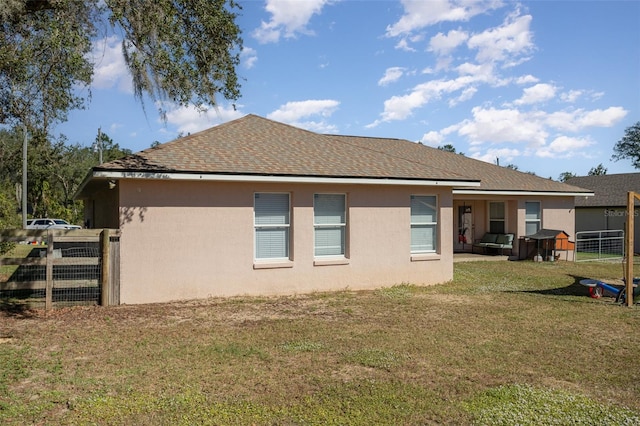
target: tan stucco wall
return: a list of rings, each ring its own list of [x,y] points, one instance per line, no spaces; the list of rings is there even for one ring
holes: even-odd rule
[[[521,200],[521,207],[519,211],[519,224],[518,231],[524,235],[525,229],[525,201],[540,201],[542,209],[542,222],[541,227],[544,229],[552,229],[566,232],[569,236],[570,241],[575,242],[575,220],[574,197],[542,197],[538,198],[529,198]],[[560,255],[560,259],[569,261],[573,261],[575,255],[574,251],[558,251],[556,254]]]
[[[290,294],[342,289],[367,289],[404,283],[431,284],[448,281],[453,277],[452,246],[452,200],[450,188],[388,186],[234,183],[122,180],[119,184],[121,227],[121,302],[130,304],[201,298],[214,296]],[[287,192],[291,194],[292,217],[291,228],[291,263],[286,268],[254,269],[253,197],[255,192]],[[346,193],[348,209],[347,263],[333,265],[314,266],[313,243],[313,193]],[[439,254],[410,258],[410,198],[411,194],[439,196]]]
[[[541,197],[542,205],[542,228],[559,230],[564,231],[568,234],[571,241],[575,241],[575,220],[574,197]]]

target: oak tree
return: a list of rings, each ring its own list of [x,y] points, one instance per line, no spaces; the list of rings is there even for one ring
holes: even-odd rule
[[[614,147],[614,154],[611,158],[617,161],[621,159],[630,159],[633,165],[636,169],[640,169],[640,121],[626,129],[623,137],[618,141]]]
[[[193,104],[197,106],[216,105],[218,94],[231,101],[239,99],[239,82],[236,73],[242,42],[240,30],[235,21],[240,6],[233,0],[156,0],[152,2],[140,0],[3,0],[0,4],[0,124],[23,124],[32,132],[38,130],[47,134],[52,123],[66,120],[68,111],[83,106],[89,91],[79,91],[78,87],[89,87],[92,80],[93,64],[89,54],[94,39],[115,32],[122,40],[122,52],[132,77],[135,95],[140,101],[147,94],[164,117],[167,100],[180,105]]]
[[[588,173],[588,176],[600,176],[605,175],[607,174],[607,170],[601,163],[597,166],[591,168]]]

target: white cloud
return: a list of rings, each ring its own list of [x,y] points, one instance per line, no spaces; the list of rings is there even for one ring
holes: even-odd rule
[[[386,85],[396,81],[401,78],[404,73],[404,68],[400,67],[390,67],[385,71],[385,75],[378,81],[378,86],[386,86]]]
[[[335,100],[307,100],[305,101],[293,101],[285,104],[275,111],[267,115],[267,118],[282,122],[289,123],[297,121],[301,118],[310,116],[311,115],[320,115],[324,117],[330,116],[341,103]]]
[[[471,49],[478,49],[476,60],[480,62],[504,62],[508,65],[513,65],[527,59],[524,55],[530,54],[534,47],[530,26],[532,19],[531,15],[518,16],[519,10],[508,16],[501,26],[489,29],[477,34],[472,35],[467,42],[467,46]]]
[[[281,36],[288,38],[294,37],[298,34],[313,34],[313,32],[306,27],[314,14],[319,14],[324,6],[330,3],[330,0],[307,0],[303,1],[289,0],[267,0],[265,8],[267,12],[271,14],[271,18],[269,22],[262,21],[260,27],[255,30],[252,35],[262,44],[278,42]]]
[[[434,100],[440,99],[444,95],[460,91],[464,92],[457,99],[461,101],[469,98],[474,94],[476,89],[469,89],[475,84],[482,82],[487,83],[494,77],[480,74],[482,75],[465,75],[449,80],[439,79],[420,84],[414,87],[407,95],[393,96],[384,102],[384,111],[380,114],[381,118],[365,127],[369,128],[374,127],[383,122],[403,120],[411,116],[414,109],[417,109]]]
[[[241,60],[245,68],[249,69],[253,68],[258,59],[256,50],[252,48],[248,47],[244,47],[240,55]]]
[[[589,127],[610,127],[616,124],[627,115],[628,111],[621,107],[610,107],[604,110],[599,109],[590,111],[586,111],[582,109],[567,111],[559,111],[549,114],[546,118],[546,124],[551,127],[563,131],[569,131],[576,132]]]
[[[416,35],[406,36],[401,38],[394,48],[402,50],[409,52],[414,52],[417,50],[411,46],[410,43],[414,43],[413,44],[421,42],[425,39],[425,34],[414,34]]]
[[[587,137],[583,138],[574,138],[562,135],[554,139],[548,146],[542,147],[536,151],[535,155],[544,158],[568,158],[580,153],[584,153],[584,149],[596,143]]]
[[[394,37],[409,33],[442,22],[451,21],[449,22],[467,21],[474,16],[492,9],[501,7],[503,3],[497,0],[474,1],[460,0],[433,0],[429,1],[419,0],[402,0],[401,2],[404,8],[404,14],[399,21],[387,27],[386,32],[387,36]]]
[[[449,53],[467,40],[469,36],[466,32],[458,30],[451,30],[447,34],[439,33],[435,36],[431,38],[428,50],[434,52],[439,55],[444,55]]]
[[[93,42],[91,56],[94,66],[94,72],[92,86],[98,89],[110,89],[115,87],[120,91],[127,93],[133,93],[133,86],[131,76],[125,62],[122,52],[121,43],[121,39],[115,36],[110,36]]]
[[[434,131],[430,131],[426,133],[425,133],[421,139],[420,138],[420,142],[421,142],[428,145],[436,147],[440,145],[444,139],[444,136],[439,132]]]
[[[538,83],[539,79],[531,75],[525,75],[527,76],[522,76],[515,79],[515,83],[521,85],[534,83]]]
[[[570,90],[570,91],[562,93],[560,97],[562,101],[570,103],[574,103],[579,97],[583,95],[583,91],[579,90]]]
[[[416,49],[410,46],[407,40],[407,39],[404,38],[399,40],[395,47],[396,49],[405,51],[410,52],[414,52],[417,50]]]
[[[413,109],[421,107],[429,100],[426,92],[419,90],[415,90],[408,95],[400,96],[394,96],[384,102],[384,112],[381,114],[383,122],[398,120],[404,120],[412,114]]]
[[[290,124],[296,127],[302,128],[313,132],[327,134],[337,134],[338,130],[337,126],[327,123],[324,119],[319,121],[301,121]]]
[[[335,100],[309,100],[301,101],[289,102],[283,105],[278,109],[267,115],[267,118],[277,121],[289,124],[309,130],[322,133],[337,133],[337,127],[327,123],[324,118],[330,117],[340,104],[340,102]],[[312,116],[321,116],[321,121],[304,120]]]
[[[448,70],[453,62],[453,58],[450,56],[439,56],[436,62],[436,71]]]
[[[588,148],[596,143],[587,135],[569,136],[563,132],[576,132],[591,127],[611,127],[625,117],[628,112],[620,107],[613,107],[588,111],[583,110],[561,111],[550,113],[536,110],[522,111],[516,108],[495,108],[474,107],[472,111],[472,118],[460,122],[438,131],[433,130],[425,134],[422,140],[426,143],[442,144],[448,134],[455,133],[469,143],[469,151],[472,157],[491,162],[497,157],[502,161],[511,162],[514,157],[534,155],[541,158],[570,158],[577,155],[586,157],[590,154]],[[491,144],[489,149],[483,149],[483,144]],[[522,145],[522,148],[513,148],[513,145]],[[554,134],[553,140],[549,141],[550,134]]]
[[[492,148],[487,150],[484,154],[477,152],[471,154],[471,157],[482,161],[494,164],[499,160],[501,164],[505,165],[511,162],[516,158],[522,155],[521,151],[511,148]]]
[[[576,116],[581,113],[578,109],[573,111],[556,111],[551,113],[547,115],[545,124],[552,128],[562,131],[575,131],[579,130],[579,129],[576,123]]]
[[[330,62],[325,55],[321,55],[319,58],[320,63],[319,63],[318,67],[321,69],[324,69],[330,66]]]
[[[455,70],[462,76],[472,76],[475,81],[487,83],[496,86],[503,85],[502,80],[498,78],[495,73],[495,69],[493,63],[475,64],[467,63],[460,64]]]
[[[522,97],[513,102],[517,105],[531,104],[543,102],[554,98],[556,91],[556,87],[550,84],[540,83],[533,86],[524,89]]]
[[[588,111],[579,118],[578,122],[581,127],[611,127],[627,115],[627,111],[621,107],[610,107],[605,110],[599,110]]]
[[[193,106],[175,106],[171,108],[167,108],[167,112],[166,116],[168,124],[174,125],[179,133],[194,133],[231,120],[242,117],[245,114],[238,110],[234,110],[232,106],[220,106],[216,108],[208,107],[205,109],[199,109]]]
[[[450,99],[448,103],[449,106],[452,107],[462,102],[469,100],[474,96],[478,89],[474,87],[469,87],[465,89],[464,89],[460,95],[456,98]]]
[[[533,38],[530,28],[532,19],[531,15],[522,15],[517,5],[515,9],[499,25],[471,35],[466,29],[459,28],[445,32],[439,32],[429,40],[428,50],[436,54],[435,63],[424,70],[430,73],[454,70],[459,74],[457,78],[445,78],[425,82],[416,86],[406,93],[393,96],[384,102],[384,109],[379,118],[366,127],[370,128],[389,121],[404,120],[411,116],[414,110],[422,107],[431,102],[444,98],[450,108],[470,99],[478,92],[480,84],[500,87],[515,83],[522,84],[538,83],[538,78],[528,75],[517,78],[501,76],[497,69],[513,66],[527,60],[534,49]],[[447,21],[466,21],[478,14],[505,6],[504,2],[496,1],[437,0],[426,2],[419,0],[403,0],[404,14],[400,20],[387,28],[387,36],[402,36],[405,41],[404,48],[408,47],[414,32],[428,26]],[[542,101],[550,98],[551,93],[556,94],[552,85],[542,85],[526,91],[518,103],[525,104]],[[461,58],[466,59],[464,55],[455,55],[454,51],[465,45],[469,49],[475,52],[475,61],[454,65]]]
[[[473,146],[484,143],[525,143],[533,147],[542,147],[547,145],[547,139],[551,131],[555,132],[570,131],[575,132],[590,127],[611,127],[627,115],[627,111],[620,107],[611,107],[605,110],[586,111],[582,110],[548,113],[541,111],[521,111],[517,109],[501,109],[477,107],[472,109],[473,118],[458,123],[457,131],[459,135],[466,137]],[[557,145],[567,146],[569,139],[561,139],[561,134],[556,137]],[[573,143],[585,140],[572,138]]]
[[[452,79],[442,79],[429,81],[416,86],[407,94],[393,96],[384,102],[384,111],[380,114],[380,118],[366,127],[374,127],[383,122],[403,120],[411,116],[414,110],[421,107],[434,100],[440,100],[444,95],[455,94],[453,98],[447,100],[448,106],[452,107],[472,97],[477,92],[479,84],[488,84],[494,87],[503,86],[512,83],[514,79],[501,77],[496,72],[496,64],[515,64],[534,49],[530,29],[531,15],[520,16],[520,11],[516,10],[504,19],[501,25],[471,36],[461,30],[454,30],[445,35],[441,33],[431,39],[430,49],[439,54],[448,53],[467,40],[467,47],[477,50],[476,63],[465,62],[454,68],[460,76]],[[410,26],[407,14],[404,28],[420,28],[419,22],[424,25],[434,19],[438,22],[445,17],[462,16],[464,11],[477,10],[472,8],[467,10],[465,2],[404,2],[405,10],[410,12],[414,20]],[[519,102],[523,104],[541,101],[548,98],[551,92],[556,93],[552,85],[541,85],[526,92]],[[436,64],[436,72],[449,68],[453,60],[452,56],[439,55]],[[440,18],[427,18],[419,14],[428,10]],[[485,10],[491,7],[495,7],[497,3],[483,3],[480,9]],[[524,76],[519,81],[534,81],[536,77]]]
[[[544,145],[548,134],[544,126],[544,121],[538,118],[538,113],[524,113],[516,109],[501,109],[476,107],[472,109],[473,119],[463,121],[458,131],[460,135],[468,138],[471,144],[492,143],[526,143],[538,146]]]

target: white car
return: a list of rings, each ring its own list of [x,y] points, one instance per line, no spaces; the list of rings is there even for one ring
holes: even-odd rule
[[[41,218],[39,219],[33,219],[27,220],[27,225],[26,229],[81,229],[81,227],[77,225],[73,225],[64,220],[60,219]]]

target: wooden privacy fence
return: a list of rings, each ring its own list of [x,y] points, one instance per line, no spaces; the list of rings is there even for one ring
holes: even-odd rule
[[[85,304],[118,305],[120,301],[119,269],[120,259],[119,251],[120,231],[111,229],[86,229],[81,230],[0,230],[0,242],[12,242],[16,244],[13,250],[0,257],[0,299],[26,299],[30,302],[43,302],[46,310],[52,309],[54,305]]]

